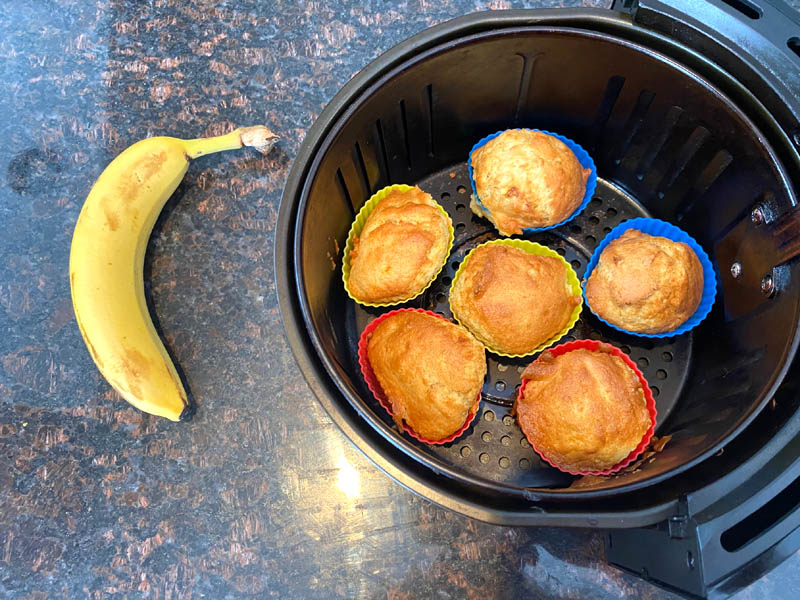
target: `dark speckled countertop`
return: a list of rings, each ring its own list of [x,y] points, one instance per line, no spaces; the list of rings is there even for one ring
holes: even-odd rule
[[[330,2],[182,0],[3,0],[0,9],[0,332],[0,596],[27,599],[124,596],[160,599],[200,597],[367,598],[672,598],[676,597],[605,565],[600,534],[590,531],[496,527],[451,514],[401,488],[362,457],[323,413],[297,370],[281,326],[273,274],[273,236],[281,190],[307,128],[341,86],[380,52],[428,26],[467,12],[486,9],[582,4],[578,2],[495,0],[334,0]],[[68,251],[74,222],[91,184],[114,155],[138,139],[157,134],[191,137],[227,132],[235,125],[263,123],[283,136],[279,147],[264,158],[249,150],[196,160],[162,216],[150,245],[146,273],[160,325],[196,396],[200,408],[192,422],[177,424],[137,412],[112,392],[92,363],[73,318],[68,283]],[[800,554],[739,594],[740,598],[795,598],[799,584]]]

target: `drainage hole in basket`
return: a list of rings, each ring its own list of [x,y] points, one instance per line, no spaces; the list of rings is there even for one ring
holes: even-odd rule
[[[617,215],[617,211],[615,208],[611,207],[607,209],[606,214],[609,217],[613,217]]]
[[[629,354],[631,353],[631,349],[629,346],[625,345],[624,345],[619,348],[624,352],[624,353]]]
[[[490,443],[493,438],[491,432],[486,431],[482,433],[481,438],[484,442],[488,443],[489,441]]]
[[[510,446],[511,439],[510,436],[506,435],[502,437],[501,438],[501,444],[504,446]]]
[[[587,235],[585,238],[585,241],[589,244],[595,244],[597,240],[596,239],[595,237],[591,235]]]
[[[479,459],[481,463],[486,464],[488,463],[490,458],[488,454],[486,453],[482,453],[479,455]]]
[[[446,295],[442,293],[440,293],[436,295],[436,302],[439,303],[443,303],[446,299]]]
[[[656,373],[657,378],[663,380],[667,378],[667,373],[664,369],[659,369]]]
[[[503,372],[507,371],[508,367],[507,365],[503,364],[497,364],[497,367],[498,371]]]
[[[558,247],[557,249],[556,247],[556,251],[559,255],[564,256],[566,253],[566,249],[562,247]]]
[[[459,204],[456,204],[456,211],[464,211],[465,207],[465,205],[461,203],[457,203]]]
[[[490,422],[494,421],[495,419],[495,415],[493,411],[492,410],[488,410],[484,412],[483,417],[485,421]]]
[[[446,286],[449,286],[452,282],[451,278],[449,277],[445,277],[442,279],[442,283]]]
[[[643,357],[642,357],[637,360],[637,362],[638,366],[643,369],[649,366],[649,362],[647,358]]]
[[[460,263],[459,261],[455,261],[452,263],[452,267],[454,271],[458,270]]]
[[[600,206],[602,204],[602,200],[600,198],[596,197],[592,199],[590,203],[591,206],[596,207]]]
[[[460,451],[461,456],[465,458],[469,457],[471,454],[471,448],[468,446],[463,446]]]
[[[523,458],[519,460],[519,465],[521,469],[526,470],[530,468],[530,462],[527,458]]]
[[[572,260],[571,263],[570,263],[573,268],[573,269],[578,270],[581,266],[581,262],[577,260]]]
[[[495,385],[495,389],[499,392],[501,392],[505,391],[506,386],[505,382],[501,380],[502,381],[497,381]]]
[[[465,230],[466,226],[464,223],[457,223],[455,227],[455,229],[457,232],[461,232]]]
[[[509,467],[510,466],[510,462],[509,458],[505,457],[501,457],[498,462],[499,466],[504,469]]]
[[[457,188],[457,192],[460,194],[462,194],[466,193],[466,189],[463,185],[459,185]]]
[[[513,418],[509,415],[504,415],[503,420],[504,425],[508,426],[512,426],[514,422]]]
[[[663,352],[662,355],[662,360],[665,362],[670,362],[673,360],[673,356],[671,352]]]
[[[530,448],[530,444],[527,439],[528,438],[523,437],[520,439],[520,443],[521,447],[526,448]]]
[[[604,227],[603,230],[604,234],[606,234],[610,233],[612,229],[609,227]]]
[[[582,232],[582,228],[578,225],[571,225],[570,228],[571,232],[578,234]]]
[[[442,201],[448,201],[450,198],[450,194],[446,192],[445,192],[441,194],[441,197]]]
[[[659,396],[660,392],[660,390],[658,387],[654,386],[650,386],[651,388],[651,392],[654,398]]]
[[[599,218],[595,216],[591,216],[589,219],[589,222],[594,225],[595,225],[599,224],[600,220]]]

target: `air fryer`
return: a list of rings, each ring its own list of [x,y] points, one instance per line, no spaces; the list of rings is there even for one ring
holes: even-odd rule
[[[709,3],[693,17],[657,2],[641,2],[627,12],[590,10],[510,11],[473,15],[433,28],[388,51],[347,84],[311,129],[293,168],[283,196],[276,247],[276,264],[282,313],[298,361],[321,403],[355,444],[399,482],[432,501],[470,516],[497,523],[621,528],[648,527],[646,535],[670,534],[668,520],[686,513],[687,494],[738,470],[794,418],[794,410],[775,410],[776,399],[793,387],[785,381],[797,347],[800,288],[798,284],[796,191],[800,177],[796,97],[800,59],[796,52],[800,27],[789,19],[789,8],[732,1]],[[615,476],[579,479],[550,467],[531,449],[510,412],[522,372],[532,358],[512,359],[488,353],[488,368],[479,414],[465,435],[446,445],[424,445],[399,430],[366,387],[358,366],[357,341],[366,324],[389,309],[362,308],[347,297],[341,281],[342,250],[355,213],[376,190],[393,183],[416,184],[434,196],[454,220],[455,244],[444,270],[422,296],[404,305],[424,308],[451,318],[446,295],[454,273],[467,251],[498,235],[489,222],[470,213],[466,160],[473,143],[492,132],[513,127],[531,127],[562,133],[587,148],[597,166],[598,186],[588,207],[563,227],[524,236],[559,251],[581,277],[594,248],[615,225],[632,217],[651,216],[673,222],[694,237],[712,257],[719,283],[714,310],[695,330],[675,337],[642,338],[611,329],[586,310],[565,340],[588,338],[609,341],[631,356],[650,383],[659,413],[655,436],[669,440],[660,452]],[[749,8],[762,16],[757,20],[729,5]]]

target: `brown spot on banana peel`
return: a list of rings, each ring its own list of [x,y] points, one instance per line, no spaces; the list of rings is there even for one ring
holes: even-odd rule
[[[75,313],[76,321],[83,338],[91,357],[97,365],[99,369],[103,370],[104,364],[99,356],[88,337],[76,311]],[[74,271],[70,276],[71,283],[74,285]]]
[[[167,160],[167,153],[163,150],[158,152],[150,153],[144,156],[133,165],[129,172],[120,178],[117,187],[119,198],[126,204],[130,204],[136,197],[143,183],[150,179],[153,175],[157,173],[162,166]]]
[[[123,362],[123,370],[126,375],[133,379],[144,378],[151,369],[151,364],[149,360],[137,350],[130,348],[123,348],[124,355]]]
[[[85,341],[88,350],[91,356],[101,370],[104,366],[102,359],[100,359],[99,355],[94,348],[90,341],[85,337]]]
[[[135,221],[138,216],[139,211],[133,203],[143,184],[156,174],[169,157],[164,150],[158,152],[147,154],[135,163],[132,168],[119,179],[116,186],[117,196],[128,209],[124,216],[126,221]],[[118,230],[121,220],[116,199],[108,197],[103,197],[100,203],[102,207],[108,229],[113,232]]]
[[[111,231],[116,231],[119,226],[119,218],[117,214],[111,210],[110,210],[106,204],[103,209],[108,227]]]

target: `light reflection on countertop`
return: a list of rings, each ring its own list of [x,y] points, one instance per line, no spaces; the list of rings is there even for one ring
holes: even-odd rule
[[[348,461],[343,452],[341,452],[339,457],[338,464],[339,473],[337,478],[338,482],[338,486],[341,491],[349,501],[357,500],[360,496],[360,477],[358,472]]]

